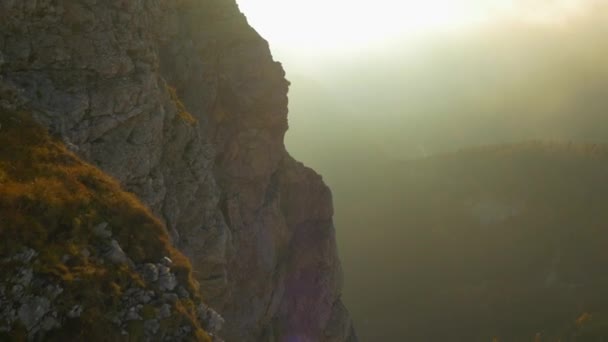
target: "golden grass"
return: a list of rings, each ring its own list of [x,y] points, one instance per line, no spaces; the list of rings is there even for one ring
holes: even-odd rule
[[[187,109],[185,105],[181,100],[178,95],[176,88],[166,85],[166,89],[169,94],[172,101],[176,107],[178,116],[181,120],[190,125],[195,125],[198,121]]]
[[[127,266],[102,264],[87,257],[82,253],[84,249],[92,250],[97,240],[91,228],[102,222],[107,222],[112,229],[113,236],[135,263],[157,262],[164,256],[170,257],[174,262],[173,270],[184,284],[188,284],[190,292],[199,300],[197,285],[192,279],[191,267],[187,259],[170,245],[168,235],[164,227],[136,197],[122,190],[118,183],[96,168],[82,161],[65,147],[62,142],[52,138],[26,115],[0,111],[0,237],[3,242],[0,246],[0,259],[12,255],[24,247],[33,248],[39,252],[38,263],[34,263],[34,270],[38,276],[45,276],[60,284],[64,289],[63,307],[68,308],[76,304],[84,304],[85,310],[76,326],[56,332],[48,340],[101,339],[120,340],[120,336],[113,336],[111,332],[117,330],[105,318],[118,308],[120,292],[133,285],[146,286],[137,274]],[[179,321],[196,327],[195,310],[184,310]],[[15,265],[0,264],[0,272],[7,275]],[[200,340],[209,340],[201,330],[196,332]],[[16,326],[15,335],[20,330]]]

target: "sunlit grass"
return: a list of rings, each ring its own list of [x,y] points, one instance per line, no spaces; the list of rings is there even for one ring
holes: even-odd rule
[[[192,276],[189,261],[171,246],[165,228],[136,197],[122,190],[118,183],[96,168],[82,161],[65,147],[62,142],[51,137],[25,114],[0,111],[0,233],[2,241],[0,245],[0,259],[7,257],[26,247],[39,251],[38,261],[32,266],[36,275],[46,277],[64,288],[62,307],[69,308],[77,304],[83,305],[85,309],[77,324],[53,333],[50,339],[61,340],[105,336],[110,340],[120,340],[119,331],[106,319],[118,309],[120,294],[127,288],[133,286],[147,286],[135,271],[126,265],[112,265],[87,256],[99,242],[92,229],[97,223],[108,222],[115,238],[134,263],[157,262],[166,255],[174,261],[172,269],[183,284],[188,284],[190,292],[198,296],[198,287]],[[182,315],[177,315],[174,324],[197,326],[192,301],[186,300],[176,304]],[[15,264],[0,264],[0,272],[7,275],[14,271]],[[204,332],[194,330],[199,340],[206,340]],[[20,328],[16,327],[11,339],[19,334]]]

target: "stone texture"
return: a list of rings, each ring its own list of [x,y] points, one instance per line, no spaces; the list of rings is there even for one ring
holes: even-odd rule
[[[127,264],[132,265],[132,262],[125,253],[119,244],[117,240],[112,240],[105,244],[101,248],[101,254],[103,258],[115,264]]]
[[[28,110],[77,153],[110,174],[147,204],[165,223],[175,245],[190,258],[206,299],[226,320],[221,334],[229,341],[282,341],[296,338],[303,341],[350,341],[356,339],[346,310],[340,302],[341,275],[332,220],[331,192],[316,173],[290,158],[282,141],[287,127],[288,83],[281,65],[273,60],[266,41],[250,28],[234,0],[68,1],[0,1],[0,105]],[[171,272],[163,274],[160,261],[158,283],[167,292],[176,288]],[[108,258],[114,262],[127,262],[111,240]],[[111,239],[105,226],[97,232],[103,239]],[[154,331],[155,322],[148,322],[147,331]],[[138,316],[136,307],[130,317]]]
[[[95,310],[99,308],[88,308],[82,305],[73,305],[66,308],[65,301],[69,293],[54,283],[53,279],[44,274],[32,272],[31,265],[35,265],[41,260],[37,260],[39,253],[31,249],[25,249],[0,262],[0,268],[7,269],[7,265],[12,265],[15,271],[0,278],[0,332],[11,332],[16,322],[25,329],[29,341],[46,340],[48,333],[65,325],[68,321],[79,318],[89,310]],[[116,329],[126,330],[130,321],[143,322],[144,334],[141,338],[146,341],[167,340],[175,341],[186,340],[193,340],[191,335],[192,331],[190,326],[167,327],[161,328],[160,320],[170,321],[175,320],[179,313],[172,311],[171,304],[166,303],[166,297],[173,296],[174,300],[169,301],[174,304],[177,300],[177,296],[168,289],[147,282],[148,290],[141,288],[139,284],[132,283],[118,300],[116,307],[118,311],[103,313],[107,318],[116,325]],[[204,316],[200,316],[200,310],[196,310],[202,324],[218,329],[222,327],[217,322],[223,319],[209,308]],[[146,304],[158,313],[157,318],[144,320],[142,311]],[[138,265],[138,269],[144,269],[144,265]],[[174,274],[167,269],[166,274]],[[218,333],[215,329],[210,332]]]

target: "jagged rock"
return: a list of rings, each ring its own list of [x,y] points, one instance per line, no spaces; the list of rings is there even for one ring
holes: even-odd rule
[[[222,328],[225,322],[225,320],[216,312],[207,306],[201,303],[198,307],[197,310],[199,317],[202,321],[206,322],[206,330],[212,334],[217,334]]]
[[[94,227],[93,230],[93,234],[98,237],[101,238],[106,239],[110,239],[112,236],[112,231],[108,228],[109,224],[106,222],[102,222]]]
[[[34,258],[38,256],[38,252],[32,249],[27,248],[12,257],[12,261],[19,262],[23,264],[29,264]]]
[[[122,299],[123,304],[128,307],[133,307],[137,308],[139,304],[145,303],[149,296],[147,292],[143,289],[135,287],[131,287],[126,290],[123,294]]]
[[[150,320],[146,320],[144,323],[145,334],[149,336],[153,336],[159,331],[160,327],[160,322],[157,320],[154,319]]]
[[[70,318],[76,318],[80,317],[84,309],[82,305],[75,305],[75,306],[71,308],[67,315]]]
[[[35,334],[35,328],[39,328],[39,326],[44,317],[48,315],[51,309],[50,301],[47,298],[35,296],[24,298],[23,304],[19,308],[18,312],[18,316],[20,321],[24,326],[28,332]]]
[[[104,245],[102,248],[102,254],[103,258],[113,263],[118,264],[132,264],[132,262],[124,252],[119,244],[117,240],[111,240],[109,244]]]
[[[158,317],[159,319],[163,319],[167,318],[171,316],[171,306],[168,304],[163,304],[160,309]]]
[[[179,286],[176,291],[179,297],[183,299],[188,299],[190,298],[190,294],[183,286]]]
[[[156,282],[159,278],[159,271],[156,265],[149,263],[145,264],[142,269],[142,275],[144,279],[145,280],[149,282]]]
[[[161,260],[161,264],[167,267],[170,267],[173,263],[173,262],[170,258],[165,256]]]
[[[2,320],[0,320],[0,331],[9,331],[11,328],[13,323],[17,318],[17,313],[12,307],[12,303],[8,300],[2,297],[3,293],[0,297],[0,317],[2,317]]]
[[[169,291],[173,291],[177,285],[177,281],[174,274],[170,270],[168,267],[162,265],[158,265],[159,276],[158,277],[158,285],[161,290]]]
[[[191,261],[205,299],[227,319],[222,335],[229,341],[254,341],[270,330],[275,341],[296,334],[318,342],[332,337],[326,332],[339,331],[327,325],[348,320],[347,310],[332,312],[340,296],[341,279],[332,216],[331,194],[318,175],[290,158],[282,142],[287,128],[288,83],[282,66],[273,60],[267,42],[250,27],[234,0],[184,1],[73,1],[0,1],[0,39],[3,63],[0,67],[0,107],[31,111],[42,125],[72,145],[71,149],[120,181],[127,190],[137,195],[166,225],[174,243]],[[99,250],[103,258],[113,263],[132,265],[119,244],[113,240]],[[175,274],[160,272],[157,284],[164,292],[176,289]],[[296,289],[303,283],[311,290],[303,297]],[[99,238],[109,240],[114,237],[104,227]],[[165,268],[173,265],[160,261]]]
[[[53,312],[48,315],[45,316],[40,324],[39,330],[41,330],[45,332],[53,330],[55,328],[59,327],[61,323],[57,318],[57,312]]]
[[[119,187],[108,178],[94,179],[102,173],[92,167],[84,165],[71,154],[57,148],[53,141],[41,131],[34,131],[49,145],[35,144],[35,148],[50,152],[53,156],[48,165],[68,166],[79,171],[70,170],[56,178],[48,178],[53,181],[72,180],[78,185],[81,181],[93,186],[81,192],[98,190],[95,186],[103,188],[102,196],[111,197],[110,204],[118,203],[126,205],[127,215],[118,211],[113,223],[117,223],[117,238],[128,248],[123,251],[117,243],[93,236],[87,229],[86,218],[73,219],[72,207],[64,216],[59,216],[57,222],[71,222],[73,226],[61,224],[54,227],[49,223],[48,234],[41,240],[30,232],[20,237],[17,230],[31,227],[29,220],[26,227],[16,222],[2,223],[2,228],[8,231],[7,235],[16,237],[10,245],[5,243],[0,247],[2,275],[0,279],[0,340],[27,340],[34,341],[60,338],[67,340],[93,339],[119,340],[118,335],[124,329],[136,340],[205,340],[201,322],[191,319],[196,316],[195,307],[201,300],[194,283],[175,278],[172,270],[163,265],[165,273],[193,298],[181,303],[176,293],[172,301],[179,310],[169,311],[167,319],[171,324],[159,324],[153,320],[144,324],[143,320],[160,311],[163,293],[153,282],[147,282],[136,272],[144,267],[146,259],[160,259],[159,254],[177,255],[179,261],[173,267],[189,280],[191,269],[182,255],[168,244],[166,232],[156,219],[146,212],[141,204],[125,193],[118,191]],[[113,265],[98,257],[86,258],[76,252],[93,247],[110,260],[124,262],[127,253],[140,263],[136,266],[130,262]],[[17,215],[30,215],[31,220],[45,216],[45,200],[32,200],[34,212],[17,210]],[[34,258],[36,253],[19,247],[30,243],[48,243],[49,249],[41,252],[41,257]],[[31,134],[28,126],[19,123],[9,126],[9,135]],[[16,209],[5,201],[0,204],[0,217]],[[141,227],[122,226],[126,219],[140,223]],[[182,326],[190,326],[190,336],[181,336]],[[61,214],[54,206],[51,215],[53,220]],[[4,156],[8,146],[5,138],[1,144]],[[92,215],[88,208],[82,206],[84,216]],[[95,210],[109,210],[98,203]],[[0,121],[6,122],[7,117],[0,113]],[[18,158],[31,158],[27,152]],[[29,143],[18,141],[20,147]],[[48,228],[33,226],[32,230]],[[153,244],[152,249],[142,242]],[[66,238],[67,233],[75,234]],[[6,165],[4,158],[0,163]],[[46,174],[53,174],[45,169]]]
[[[58,296],[64,292],[64,289],[58,285],[54,284],[48,284],[45,289],[47,297],[51,300],[55,300]]]
[[[11,293],[11,297],[16,298],[14,299],[19,299],[23,296],[24,292],[24,288],[23,286],[19,284],[16,284],[12,286]]]
[[[18,275],[14,281],[15,283],[19,285],[23,288],[25,288],[29,286],[33,278],[33,270],[30,268],[23,268],[18,271]]]
[[[140,316],[136,307],[131,307],[127,312],[125,316],[125,320],[128,321],[138,320],[142,320],[142,317]]]

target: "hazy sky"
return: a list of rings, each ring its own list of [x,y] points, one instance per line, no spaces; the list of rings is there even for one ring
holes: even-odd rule
[[[372,47],[377,44],[386,44],[397,39],[401,41],[420,39],[431,34],[456,32],[480,28],[504,20],[522,20],[554,24],[587,8],[599,0],[399,0],[238,0],[241,9],[247,16],[251,24],[269,41],[275,53],[284,54],[307,57],[341,54]]]

